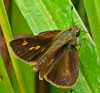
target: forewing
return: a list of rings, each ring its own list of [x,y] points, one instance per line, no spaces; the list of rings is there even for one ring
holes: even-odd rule
[[[45,74],[45,79],[52,84],[58,87],[67,88],[72,87],[74,85],[78,78],[79,72],[79,65],[78,54],[74,46],[69,46],[71,47],[65,46],[62,48],[61,48],[55,56],[54,62],[53,63],[50,67],[48,72],[46,76]]]
[[[30,36],[23,38],[16,39],[10,42],[10,45],[12,49],[16,56],[17,56],[23,60],[29,62],[33,62],[34,65],[36,59],[37,59],[48,49],[52,42],[52,40],[56,35],[59,31],[55,30],[57,31],[49,31],[38,34],[40,35],[34,36]]]

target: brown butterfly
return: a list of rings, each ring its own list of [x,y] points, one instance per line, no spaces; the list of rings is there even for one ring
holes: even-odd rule
[[[78,78],[79,74],[79,64],[78,53],[75,47],[76,44],[77,46],[77,38],[80,34],[81,30],[78,27],[74,26],[70,28],[70,29],[62,31],[61,30],[57,30],[51,31],[43,32],[35,36],[30,36],[22,38],[16,39],[10,42],[10,45],[13,51],[18,58],[20,58],[25,61],[29,63],[30,64],[35,65],[34,68],[35,71],[39,71],[39,79],[43,80],[42,79],[44,78],[49,82],[55,86],[57,87],[64,88],[69,88],[74,86]]]

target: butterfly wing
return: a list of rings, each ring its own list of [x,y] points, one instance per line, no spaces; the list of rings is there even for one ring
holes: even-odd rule
[[[40,75],[40,79],[44,79],[43,78],[46,72],[47,67],[51,64],[52,64],[53,61],[52,61],[56,53],[60,48],[66,44],[68,44],[70,40],[71,42],[73,39],[73,34],[72,36],[70,31],[62,31],[58,34],[56,34],[58,35],[54,38],[52,43],[48,50],[37,60],[38,62],[38,63],[34,68],[34,70],[38,71],[39,70]]]
[[[43,54],[49,47],[52,41],[52,40],[56,35],[57,34],[58,34],[60,30],[54,30],[56,31],[51,31],[43,32],[36,36],[30,36],[23,38],[16,39],[10,42],[10,46],[17,57],[22,59],[23,60],[29,62],[33,62],[31,63],[35,64],[35,60]]]
[[[74,85],[78,78],[79,72],[79,65],[78,54],[74,46],[69,46],[71,47],[65,46],[62,48],[61,48],[55,56],[53,64],[52,63],[47,74],[46,76],[45,74],[45,79],[52,84],[58,87],[66,88],[71,87]]]

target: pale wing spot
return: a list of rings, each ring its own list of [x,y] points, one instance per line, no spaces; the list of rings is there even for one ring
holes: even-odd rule
[[[30,47],[29,50],[31,50],[35,49],[35,47]]]
[[[70,74],[70,68],[69,63],[67,63],[66,72],[68,74]]]
[[[35,46],[29,48],[29,50],[31,50],[35,49],[36,50],[40,48],[39,44],[38,46],[33,47]]]
[[[28,44],[28,43],[25,39],[22,44],[23,46]]]
[[[66,73],[69,74],[70,74],[70,72],[67,68],[66,70]]]
[[[40,46],[38,44],[35,48],[36,50],[40,48]]]
[[[23,42],[22,44],[23,46],[29,44],[27,42]]]

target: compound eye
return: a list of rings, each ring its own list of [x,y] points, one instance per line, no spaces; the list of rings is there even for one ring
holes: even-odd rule
[[[76,32],[76,36],[77,38],[80,34],[80,31]]]

